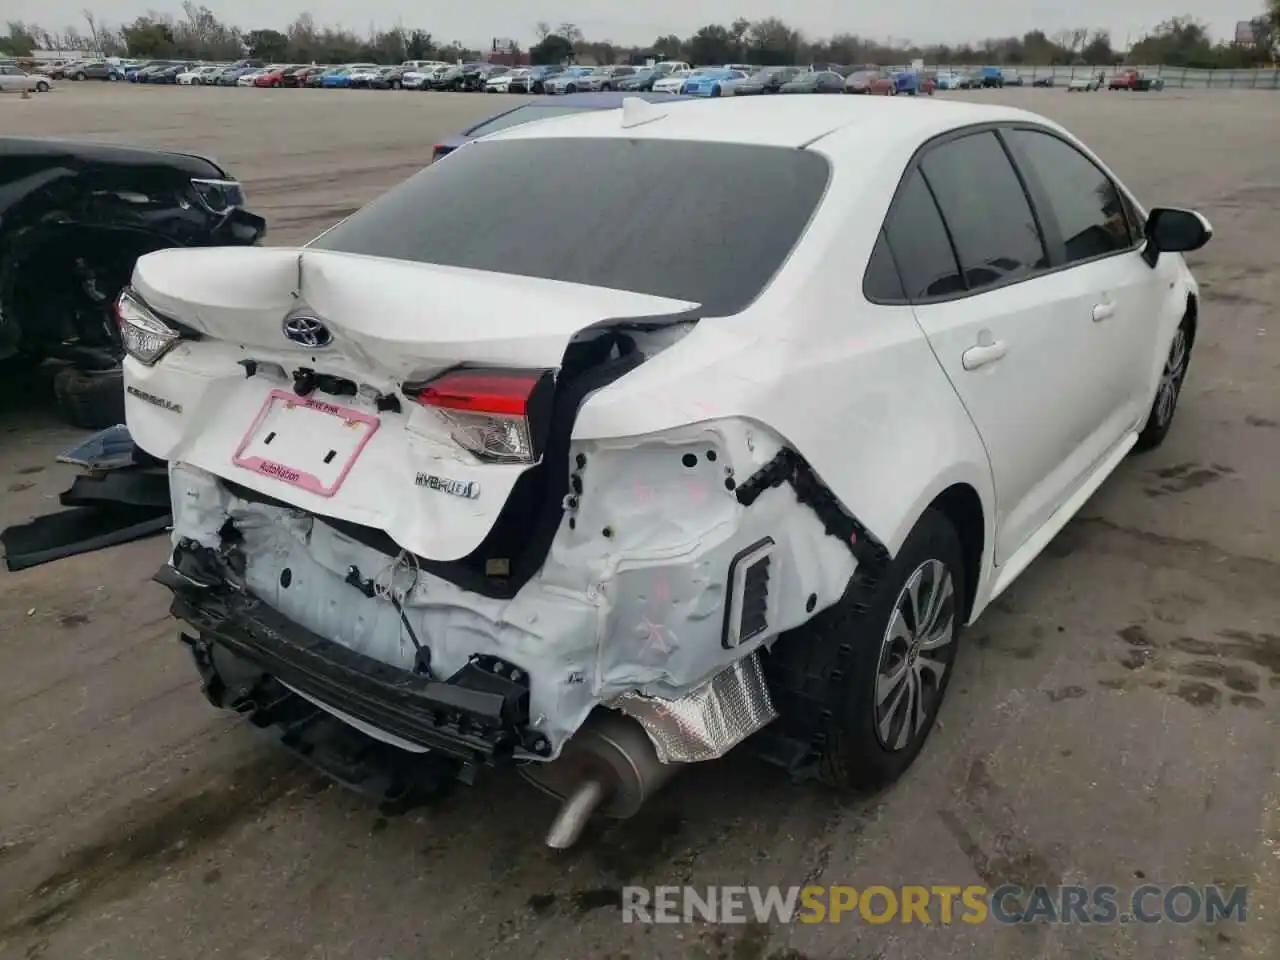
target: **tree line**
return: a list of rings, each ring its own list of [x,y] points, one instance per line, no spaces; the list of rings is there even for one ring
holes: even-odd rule
[[[1201,68],[1250,67],[1273,62],[1280,39],[1280,0],[1267,0],[1267,10],[1253,21],[1253,44],[1214,42],[1204,23],[1186,15],[1160,23],[1126,50],[1117,49],[1107,30],[1079,28],[1048,33],[1040,30],[967,44],[918,46],[908,43],[886,43],[850,33],[811,39],[776,16],[754,21],[740,18],[729,24],[707,24],[689,36],[659,36],[647,47],[619,44],[607,39],[588,39],[574,23],[536,24],[537,42],[527,50],[536,64],[588,57],[599,63],[619,63],[649,55],[683,59],[696,64],[746,62],[765,65],[821,62],[900,64],[918,58],[934,64],[1047,65],[1116,65],[1124,62]],[[208,7],[186,0],[179,17],[151,11],[124,25],[112,26],[86,10],[83,25],[55,32],[31,23],[8,22],[8,36],[0,35],[0,54],[17,57],[30,56],[34,49],[91,51],[101,55],[219,61],[252,56],[276,62],[352,62],[397,63],[407,59],[480,60],[486,53],[455,41],[443,41],[424,29],[398,26],[361,33],[340,27],[319,25],[305,12],[283,29],[243,29],[220,21]]]

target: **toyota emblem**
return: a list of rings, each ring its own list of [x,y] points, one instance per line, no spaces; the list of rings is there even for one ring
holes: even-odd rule
[[[283,325],[283,331],[286,338],[291,341],[300,345],[311,348],[318,348],[325,347],[331,344],[333,339],[331,332],[319,319],[309,316],[295,315],[286,319]]]

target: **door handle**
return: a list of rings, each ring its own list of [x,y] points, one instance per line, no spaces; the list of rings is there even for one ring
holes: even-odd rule
[[[1003,341],[993,341],[989,343],[981,343],[966,350],[962,355],[962,364],[965,370],[970,371],[974,370],[1003,358],[1008,353],[1008,345]]]
[[[1107,319],[1114,315],[1115,311],[1115,305],[1111,302],[1104,302],[1093,307],[1092,314],[1092,318],[1094,322],[1099,322]]]

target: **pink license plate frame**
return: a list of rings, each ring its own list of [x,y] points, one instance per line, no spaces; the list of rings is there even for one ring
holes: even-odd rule
[[[273,389],[245,434],[232,457],[234,465],[300,488],[319,497],[329,498],[335,495],[356,462],[380,426],[380,420],[377,416],[352,408],[308,397],[302,397],[284,389]],[[366,431],[352,452],[334,480],[328,484],[312,473],[256,455],[245,455],[276,402],[299,406],[341,419],[350,424],[360,424]]]

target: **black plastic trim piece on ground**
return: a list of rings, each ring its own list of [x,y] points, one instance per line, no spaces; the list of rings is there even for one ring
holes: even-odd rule
[[[54,561],[126,543],[165,532],[172,521],[167,509],[160,513],[153,509],[129,507],[107,510],[94,507],[75,507],[37,518],[29,523],[9,527],[0,533],[0,542],[5,546],[5,563],[9,572],[16,572]]]

